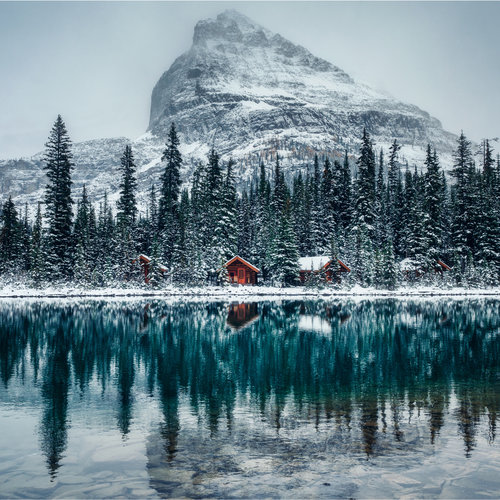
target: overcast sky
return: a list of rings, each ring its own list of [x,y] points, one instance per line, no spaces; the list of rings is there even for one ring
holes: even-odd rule
[[[0,2],[0,159],[30,155],[42,150],[52,124],[59,112],[64,118],[73,141],[104,137],[126,136],[133,139],[145,132],[148,125],[151,92],[157,80],[176,58],[190,47],[194,25],[200,19],[215,16],[224,9],[235,8],[269,29],[282,35],[341,68],[353,77],[406,102],[417,105],[439,119],[447,130],[457,133],[462,129],[473,140],[500,136],[500,42],[499,38],[500,2],[368,2],[167,2],[137,3],[133,2],[11,3]]]

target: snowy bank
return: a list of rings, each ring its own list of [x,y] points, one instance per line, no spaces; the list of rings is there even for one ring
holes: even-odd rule
[[[176,287],[172,286],[158,289],[136,287],[126,288],[108,288],[88,289],[69,286],[53,287],[38,289],[10,285],[0,287],[0,298],[42,298],[93,297],[97,298],[118,297],[192,298],[203,298],[213,300],[249,299],[288,298],[321,299],[340,297],[362,297],[383,298],[448,296],[455,297],[500,296],[500,287],[476,289],[468,288],[452,288],[446,289],[431,287],[401,287],[395,290],[382,290],[357,286],[348,289],[293,287],[286,288],[262,286],[234,286],[220,287],[216,286],[198,287]]]

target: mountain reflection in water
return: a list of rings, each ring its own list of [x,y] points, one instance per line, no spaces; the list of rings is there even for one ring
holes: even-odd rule
[[[0,306],[0,371],[3,405],[29,404],[40,409],[39,444],[50,476],[56,479],[72,441],[68,437],[70,408],[83,398],[113,415],[114,424],[125,440],[134,424],[139,394],[156,400],[162,418],[145,435],[150,484],[161,495],[202,496],[221,492],[201,488],[206,479],[243,474],[242,456],[256,461],[260,468],[288,475],[301,472],[305,458],[327,463],[340,455],[350,460],[432,453],[444,428],[448,439],[460,439],[464,460],[473,456],[479,436],[496,448],[497,417],[500,411],[500,302],[493,300],[467,300],[401,301],[389,299],[372,301],[292,301],[239,304],[193,303],[79,301],[58,304],[51,302],[13,302]],[[271,456],[279,460],[279,467],[266,461]],[[187,490],[185,471],[190,472]]]

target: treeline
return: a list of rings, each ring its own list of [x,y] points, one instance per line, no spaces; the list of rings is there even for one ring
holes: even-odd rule
[[[447,182],[436,152],[429,145],[424,165],[410,169],[398,160],[400,146],[395,140],[387,153],[376,151],[368,132],[364,130],[357,160],[352,165],[346,151],[342,161],[315,157],[313,165],[286,182],[278,154],[273,165],[261,164],[259,173],[241,193],[237,193],[233,160],[222,162],[216,150],[212,149],[206,163],[198,163],[191,178],[190,189],[182,189],[180,170],[183,162],[176,130],[172,123],[162,157],[164,169],[158,183],[151,186],[147,209],[141,213],[137,205],[136,164],[131,147],[127,146],[121,158],[121,182],[118,202],[114,208],[106,198],[97,206],[91,202],[85,186],[76,207],[71,193],[73,164],[70,140],[64,123],[59,115],[50,133],[44,159],[48,181],[43,209],[40,201],[34,221],[29,217],[27,207],[20,214],[10,197],[2,206],[0,244],[0,272],[4,278],[27,282],[36,286],[55,281],[67,281],[83,286],[109,286],[144,279],[136,256],[143,252],[150,257],[150,283],[160,287],[165,281],[181,284],[225,283],[227,279],[223,264],[237,253],[261,269],[264,282],[282,285],[298,284],[298,256],[328,255],[341,258],[352,270],[347,279],[350,283],[391,289],[403,282],[417,280],[424,283],[444,281],[470,286],[498,284],[500,277],[500,159],[495,160],[489,140],[484,140],[478,166],[470,143],[462,132],[457,142],[451,182]],[[444,279],[438,259],[452,267]],[[160,263],[169,268],[166,274],[161,273]]]

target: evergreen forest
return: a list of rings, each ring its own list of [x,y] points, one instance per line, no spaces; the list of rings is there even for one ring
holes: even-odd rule
[[[92,202],[92,194],[84,187],[77,200],[72,193],[73,147],[64,122],[58,115],[45,146],[44,166],[47,178],[45,197],[36,207],[16,206],[11,196],[2,204],[0,216],[0,281],[35,287],[66,283],[89,288],[144,285],[144,275],[137,256],[142,253],[150,257],[148,287],[160,288],[171,284],[195,286],[229,282],[224,264],[237,254],[261,270],[260,284],[279,286],[299,285],[299,257],[323,255],[341,259],[351,270],[340,283],[326,284],[322,276],[312,273],[306,281],[305,286],[368,286],[387,290],[412,284],[477,287],[498,285],[500,278],[500,162],[488,140],[484,140],[478,153],[463,132],[457,140],[452,170],[444,174],[437,151],[428,145],[424,164],[410,167],[399,160],[400,145],[395,139],[388,151],[378,150],[366,130],[360,131],[361,142],[356,156],[342,151],[330,158],[315,156],[312,164],[290,176],[285,174],[279,154],[275,152],[272,164],[261,163],[257,176],[240,191],[233,160],[223,161],[214,147],[205,162],[198,162],[186,189],[180,175],[183,162],[177,130],[172,123],[162,157],[162,176],[150,189],[148,206],[140,211],[137,202],[136,162],[132,148],[127,145],[120,159],[121,180],[118,203],[109,203],[107,196],[98,204]]]

